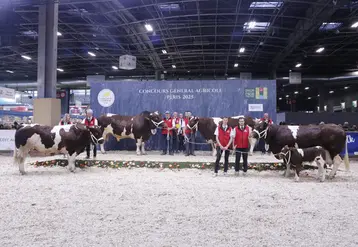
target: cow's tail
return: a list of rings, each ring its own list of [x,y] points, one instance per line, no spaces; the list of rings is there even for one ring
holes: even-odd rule
[[[344,160],[346,171],[349,171],[350,169],[349,155],[348,152],[348,136],[346,135],[345,150]]]

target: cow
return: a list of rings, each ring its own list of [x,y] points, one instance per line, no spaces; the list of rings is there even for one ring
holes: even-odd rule
[[[293,165],[295,168],[295,181],[298,182],[299,180],[299,174],[303,167],[303,162],[315,162],[318,168],[318,174],[317,178],[322,182],[324,182],[326,172],[325,168],[327,164],[332,166],[332,160],[328,151],[325,149],[319,146],[300,149],[301,148],[295,148],[285,145],[282,149],[279,155],[285,162],[287,164]]]
[[[215,117],[196,117],[192,116],[189,120],[188,126],[187,127],[194,130],[198,130],[200,133],[204,138],[208,144],[211,144],[212,150],[212,155],[216,157],[216,137],[214,133],[219,123],[221,123],[222,119],[223,118]],[[248,116],[234,116],[229,118],[228,125],[233,128],[237,126],[238,126],[239,119],[240,117],[244,117],[245,119],[246,124],[250,127],[250,132],[253,126],[254,127],[255,123],[254,119]],[[250,142],[251,144],[251,139]]]
[[[85,147],[90,143],[99,144],[103,143],[102,131],[101,131],[100,127],[93,127],[89,128],[82,124],[78,123],[77,124],[65,125],[59,125],[52,127],[38,124],[24,125],[15,132],[14,164],[19,166],[19,170],[21,174],[25,174],[24,162],[26,158],[31,152],[36,151],[44,155],[64,154],[68,155],[68,168],[71,172],[75,172],[75,158],[84,151]]]
[[[251,136],[255,142],[260,138],[264,138],[266,142],[277,159],[280,159],[279,154],[284,146],[288,145],[289,147],[304,148],[320,146],[328,151],[333,162],[333,167],[329,176],[330,180],[334,177],[342,160],[339,154],[345,148],[347,151],[347,140],[345,131],[339,126],[334,124],[306,125],[299,126],[295,125],[277,125],[273,124],[269,125],[266,121],[257,121],[251,134]],[[349,165],[348,152],[346,152],[344,160],[346,168],[346,170],[349,170]],[[285,174],[287,178],[290,173],[290,164],[286,164],[287,168]],[[253,148],[252,146],[250,151],[251,153]]]
[[[146,154],[145,149],[145,142],[148,141],[151,136],[156,134],[158,128],[163,127],[163,121],[161,115],[158,111],[152,112],[144,111],[138,115],[134,116],[129,116],[115,115],[111,114],[103,115],[98,118],[98,125],[102,127],[104,140],[108,140],[108,136],[111,135],[115,137],[119,142],[121,139],[128,138],[135,139],[137,148],[136,151],[137,155],[142,155]],[[101,152],[105,154],[104,144],[101,144]]]

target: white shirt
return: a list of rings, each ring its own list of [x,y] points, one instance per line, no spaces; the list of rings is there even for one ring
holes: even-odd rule
[[[230,137],[233,137],[231,138],[235,137],[235,130],[233,127],[230,133]],[[218,136],[219,134],[219,126],[218,126],[215,131],[214,134],[214,135]],[[225,130],[229,127],[228,126],[224,127],[223,125],[224,130],[227,131]]]
[[[95,119],[94,124],[96,126],[98,126],[98,122],[97,119]],[[85,124],[85,120],[88,118],[84,118],[81,123],[84,124]]]

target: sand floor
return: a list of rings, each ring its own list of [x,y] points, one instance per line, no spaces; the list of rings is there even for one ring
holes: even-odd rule
[[[0,156],[0,246],[37,246],[162,246],[280,246],[284,247],[295,246],[325,247],[336,246],[358,246],[358,162],[351,161],[351,172],[338,172],[336,178],[322,183],[315,181],[314,174],[318,171],[303,172],[300,183],[293,182],[293,177],[285,178],[278,172],[263,172],[249,171],[246,177],[234,177],[231,169],[229,176],[212,177],[211,171],[191,169],[177,171],[145,168],[123,169],[118,170],[97,168],[77,169],[76,173],[70,173],[63,167],[43,168],[27,167],[28,174],[24,176],[19,175],[17,168],[13,166],[11,157]]]

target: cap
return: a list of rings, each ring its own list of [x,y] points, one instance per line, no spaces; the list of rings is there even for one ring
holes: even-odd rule
[[[166,111],[165,114],[170,114],[170,112],[168,111]]]

